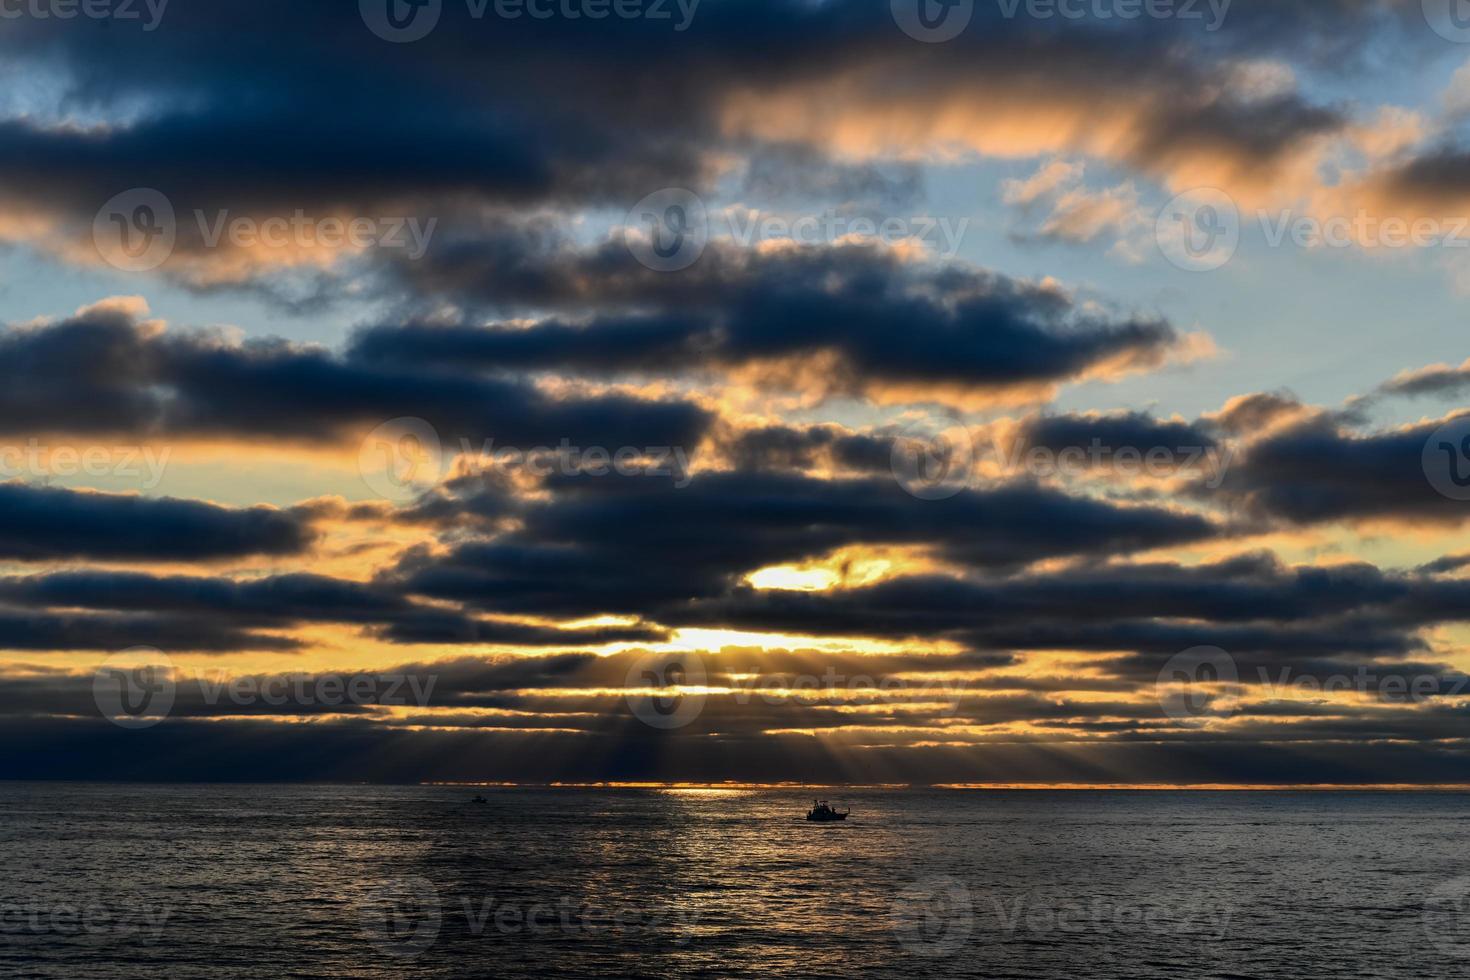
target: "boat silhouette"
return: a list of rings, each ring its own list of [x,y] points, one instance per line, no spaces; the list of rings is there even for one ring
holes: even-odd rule
[[[850,808],[845,811],[836,811],[826,800],[815,800],[812,809],[807,812],[805,820],[815,822],[828,822],[845,820],[851,812]]]

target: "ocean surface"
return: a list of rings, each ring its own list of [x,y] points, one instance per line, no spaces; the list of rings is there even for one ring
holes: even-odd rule
[[[1470,977],[1470,798],[1455,794],[1240,792],[832,791],[833,801],[854,811],[846,823],[808,824],[809,791],[549,790],[334,786],[155,786],[0,783],[0,976],[69,978],[500,977],[1188,977]]]

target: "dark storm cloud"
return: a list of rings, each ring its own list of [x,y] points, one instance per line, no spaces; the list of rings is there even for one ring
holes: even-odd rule
[[[1073,455],[1060,455],[1069,450],[1084,450],[1076,459],[1083,465],[1109,466],[1116,462],[1119,450],[1137,450],[1140,463],[1131,468],[1137,472],[1146,453],[1165,451],[1167,468],[1228,467],[1229,460],[1215,425],[1209,421],[1189,422],[1157,419],[1143,413],[1038,415],[1022,420],[1014,434],[989,443],[981,436],[971,440],[976,455],[988,456],[998,463],[1012,462],[1024,469],[1028,464],[1028,453],[1046,449],[1045,464],[1052,471]],[[895,450],[902,447],[903,429],[893,425],[858,432],[832,423],[807,426],[767,425],[723,434],[718,446],[737,470],[803,470],[824,469],[852,473],[892,472]],[[1118,468],[1128,469],[1127,456]]]
[[[1145,619],[1096,623],[1017,622],[956,634],[978,648],[1103,651],[1141,651],[1157,658],[1154,662],[1160,667],[1169,656],[1195,646],[1217,646],[1232,653],[1259,655],[1268,653],[1285,658],[1334,656],[1383,657],[1400,656],[1427,648],[1426,642],[1390,624],[1354,621],[1303,627],[1256,624],[1234,625],[1227,624],[1176,622]]]
[[[894,676],[983,672],[1016,664],[1015,658],[1004,655],[968,652],[958,654],[910,653],[867,653],[815,650],[750,649],[729,647],[695,654],[711,686],[754,689],[766,685],[791,687],[795,677],[828,678],[827,686],[859,675],[870,681]],[[410,664],[397,668],[400,672],[436,676],[439,704],[464,707],[502,705],[504,700],[487,700],[524,689],[574,693],[587,689],[623,688],[648,653],[637,649],[606,655],[566,653],[501,657],[490,659],[468,657]]]
[[[930,545],[951,561],[988,567],[1015,567],[1048,557],[1111,554],[1208,539],[1219,530],[1203,517],[1159,508],[1118,506],[1025,484],[967,491],[945,500],[917,501],[891,478],[821,480],[795,475],[748,473],[699,475],[685,488],[649,479],[563,478],[549,480],[550,500],[528,502],[519,515],[519,528],[492,540],[461,542],[439,556],[421,550],[407,556],[398,568],[404,589],[505,612],[576,613],[649,610],[669,603],[720,595],[742,575],[767,565],[814,557],[853,543]]]
[[[773,203],[811,201],[872,202],[862,210],[877,221],[896,208],[920,206],[924,190],[921,168],[910,161],[883,166],[829,161],[817,147],[797,144],[756,146],[748,159],[743,177],[742,197]]]
[[[106,614],[52,613],[0,609],[0,649],[18,651],[115,651],[135,646],[149,646],[165,650],[216,653],[247,651],[290,651],[302,645],[293,638],[253,632],[230,624],[222,624],[207,617],[142,614]]]
[[[42,575],[0,578],[0,604],[57,609],[97,609],[150,614],[171,614],[213,624],[229,631],[252,627],[283,627],[307,622],[340,623],[379,627],[378,633],[389,642],[427,644],[495,644],[535,646],[575,646],[627,641],[652,641],[665,638],[665,631],[643,626],[609,627],[575,630],[484,620],[418,604],[392,591],[367,584],[306,573],[288,574],[250,580],[194,576],[156,576],[143,573],[93,570],[55,572]],[[129,621],[124,618],[111,646],[121,648],[145,642],[131,638]],[[97,617],[95,631],[99,638],[110,620]]]
[[[385,639],[400,644],[492,644],[512,646],[588,646],[622,642],[646,642],[667,639],[667,630],[648,626],[610,626],[570,629],[485,620],[451,613],[429,613],[403,617],[392,624],[382,633]]]
[[[364,584],[307,573],[288,574],[242,581],[221,577],[187,576],[159,576],[137,572],[87,570],[54,572],[33,576],[0,578],[0,601],[12,604],[208,614],[222,621],[253,622],[296,621],[381,622],[397,618],[416,607],[403,597]]]
[[[835,631],[845,627],[857,633],[884,636],[933,635],[963,629],[1027,629],[1063,623],[1082,630],[1087,624],[1155,618],[1220,623],[1272,622],[1285,625],[1319,620],[1372,609],[1410,624],[1461,617],[1454,603],[1470,593],[1461,583],[1387,574],[1370,565],[1286,568],[1269,555],[1251,554],[1205,565],[1187,566],[1171,562],[1087,566],[993,580],[974,580],[938,575],[905,576],[870,585],[823,593],[739,588],[722,597],[674,607],[664,613],[671,623],[717,625],[746,629]]]
[[[1431,481],[1432,467],[1441,461],[1437,455],[1426,456],[1426,444],[1445,420],[1437,420],[1390,431],[1361,434],[1344,428],[1328,417],[1318,417],[1266,436],[1240,449],[1217,490],[1196,489],[1201,498],[1217,497],[1256,519],[1302,524],[1382,518],[1439,523],[1458,523],[1470,516],[1465,503],[1442,494]]]
[[[666,276],[640,267],[628,250],[556,253],[531,280],[568,300],[577,293],[552,284],[573,281],[604,305],[627,301],[664,307],[668,312],[571,322],[550,319],[531,326],[390,326],[361,331],[349,351],[352,357],[373,363],[448,365],[504,370],[553,369],[602,374],[732,368],[753,363],[833,355],[837,364],[802,382],[849,390],[892,384],[944,383],[980,389],[1062,381],[1098,368],[1156,366],[1180,341],[1170,324],[1156,318],[1110,318],[1084,313],[1059,291],[957,266],[917,265],[874,247],[853,246],[760,252],[714,247],[689,276]]]
[[[1421,18],[1415,3],[1237,1],[1218,33],[1189,22],[1008,19],[986,2],[960,39],[932,46],[904,37],[882,1],[705,0],[687,31],[652,20],[466,20],[464,4],[445,2],[439,29],[415,44],[388,45],[366,29],[354,4],[176,0],[158,32],[21,17],[0,32],[0,54],[56,102],[0,121],[0,205],[49,228],[32,242],[79,257],[100,204],[130,186],[164,190],[179,213],[179,254],[163,270],[196,289],[266,287],[273,273],[314,283],[302,310],[353,295],[403,312],[360,331],[341,352],[287,342],[165,331],[119,302],[60,322],[0,330],[0,431],[14,439],[52,433],[349,446],[364,429],[400,415],[426,419],[453,443],[710,446],[721,455],[689,481],[564,475],[533,483],[490,474],[451,479],[407,508],[312,504],[281,511],[0,484],[0,558],[23,561],[164,562],[306,555],[327,520],[343,519],[366,551],[415,530],[423,536],[366,583],[301,572],[246,579],[69,568],[0,576],[0,650],[296,652],[326,623],[394,644],[552,647],[554,654],[416,662],[396,669],[440,682],[424,710],[392,715],[368,703],[215,703],[189,685],[159,728],[125,733],[97,719],[89,672],[14,664],[0,673],[0,747],[0,777],[304,779],[792,779],[921,782],[984,780],[1470,781],[1464,700],[1410,705],[1276,699],[1262,675],[1321,678],[1369,667],[1376,677],[1463,681],[1429,627],[1470,619],[1470,588],[1454,555],[1405,573],[1360,564],[1289,568],[1262,554],[1197,565],[1126,557],[1154,549],[1219,544],[1236,522],[1186,509],[1221,506],[1265,525],[1376,517],[1461,521],[1464,506],[1432,492],[1419,459],[1429,427],[1362,435],[1353,416],[1307,408],[1286,394],[1248,396],[1197,422],[1161,420],[1140,412],[1023,418],[1019,432],[1032,446],[1244,447],[1219,490],[1204,486],[1177,507],[1067,494],[1032,482],[985,483],[943,500],[915,500],[892,478],[892,430],[724,422],[692,402],[548,393],[530,374],[696,385],[721,374],[810,396],[991,394],[1158,366],[1188,344],[1166,320],[1087,304],[1054,287],[855,245],[748,250],[717,242],[675,276],[642,267],[621,242],[587,236],[650,191],[681,184],[720,204],[834,204],[850,214],[921,205],[921,160],[1078,153],[1164,183],[1205,173],[1253,187],[1302,172],[1324,139],[1354,131],[1353,111],[1275,88],[1280,65],[1349,70],[1384,31]],[[622,690],[643,651],[591,655],[588,645],[665,642],[681,626],[907,641],[905,653],[725,649],[704,657],[715,692],[687,730],[654,733],[634,716]],[[443,222],[421,259],[379,249],[329,267],[205,247],[193,209],[246,214],[415,215]],[[959,569],[810,594],[744,586],[749,571],[869,545],[919,549]],[[1177,651],[1203,643],[1230,650],[1243,675],[1229,727],[1168,719],[1152,686]],[[1389,185],[1440,200],[1462,188],[1453,148],[1408,164]],[[760,692],[828,671],[911,683],[894,694]],[[1460,368],[1400,381],[1397,393],[1463,391]],[[634,620],[574,630],[545,622],[605,613]],[[1267,63],[1262,82],[1231,58]]]
[[[585,445],[695,445],[708,420],[707,413],[688,403],[643,400],[619,395],[559,400],[542,393],[524,379],[493,379],[346,361],[324,349],[274,339],[234,343],[206,333],[171,334],[152,329],[127,309],[113,305],[91,308],[70,319],[38,327],[12,328],[0,333],[0,431],[19,433],[100,433],[142,436],[273,436],[292,441],[331,441],[402,415],[426,419],[454,449],[455,438],[528,446],[567,438]]]
[[[888,436],[856,433],[835,425],[819,425],[800,428],[772,424],[739,432],[723,447],[737,469],[749,471],[774,470],[809,470],[824,465],[840,470],[871,473],[891,472],[895,440]]]
[[[1132,653],[1136,659],[1099,667],[1111,677],[1133,672],[1152,680],[1168,657],[1191,646],[1223,647],[1247,666],[1322,671],[1326,665],[1383,657],[1400,658],[1431,649],[1421,632],[1433,625],[1465,621],[1470,600],[1470,583],[1410,573],[1386,572],[1368,564],[1284,567],[1270,555],[1254,554],[1194,567],[1169,562],[1087,565],[996,579],[969,579],[938,575],[918,575],[820,593],[735,586],[718,596],[669,604],[652,617],[667,625],[907,640],[945,640],[981,651],[1059,650]]]
[[[1470,564],[1470,554],[1463,553],[1461,554],[1447,555],[1419,566],[1418,571],[1428,574],[1440,574],[1457,570]]]
[[[155,560],[160,561],[192,561],[234,558],[250,555],[291,555],[307,551],[316,535],[301,514],[266,507],[228,508],[199,501],[77,491],[12,483],[0,483],[0,556],[26,561],[86,558],[107,561]]]
[[[1470,150],[1452,146],[1438,146],[1380,175],[1379,180],[1385,191],[1398,199],[1433,205],[1463,205],[1470,197]]]
[[[925,655],[883,665],[885,670],[960,670],[1010,663],[1009,651],[1060,650],[1133,653],[1133,659],[1098,664],[1105,675],[1151,680],[1171,655],[1199,644],[1222,647],[1238,658],[1243,670],[1289,667],[1296,676],[1328,676],[1384,657],[1400,659],[1379,673],[1417,670],[1400,658],[1429,650],[1421,630],[1470,617],[1470,583],[1357,565],[1284,567],[1268,554],[1247,555],[1199,567],[1165,563],[1089,566],[989,580],[969,580],[945,576],[911,576],[823,593],[757,589],[733,584],[741,571],[775,559],[768,554],[751,557],[703,539],[691,555],[719,551],[722,560],[685,558],[674,573],[659,576],[662,560],[636,572],[616,571],[618,548],[610,543],[535,546],[513,539],[509,541],[460,544],[443,556],[419,552],[407,558],[392,581],[407,590],[500,611],[554,615],[633,610],[666,627],[692,627],[907,640],[944,640],[974,648],[969,662]],[[653,627],[550,633],[545,637],[516,635],[514,626],[496,624],[509,633],[483,641],[531,644],[637,640],[657,632]],[[389,637],[427,642],[475,642],[477,635],[464,617],[447,615],[442,634],[434,623],[405,618],[393,626]],[[726,656],[720,669],[752,675],[800,672],[804,661],[830,662],[834,654],[780,656],[764,652],[739,668]],[[616,660],[551,660],[568,683],[607,684],[624,669]],[[530,661],[485,668],[496,674],[542,669]],[[656,560],[666,545],[650,538],[640,555]],[[868,659],[870,672],[883,662]]]
[[[1158,419],[1140,411],[1114,414],[1085,414],[1043,415],[1027,421],[1021,428],[1022,444],[1028,447],[1044,447],[1055,451],[1073,447],[1087,447],[1095,443],[1111,448],[1132,447],[1144,451],[1155,446],[1177,451],[1185,448],[1212,449],[1218,445],[1216,438],[1202,424]]]
[[[1086,113],[1131,106],[1128,139],[1118,141],[1121,162],[1154,173],[1184,159],[1214,156],[1253,174],[1269,173],[1312,139],[1345,126],[1342,114],[1292,95],[1243,100],[1230,95],[1228,60],[1244,49],[1352,47],[1381,24],[1355,4],[1335,4],[1328,20],[1237,1],[1224,31],[1206,32],[1197,24],[1145,18],[1128,23],[1010,18],[983,4],[969,30],[947,45],[919,45],[897,28],[887,7],[852,0],[815,5],[786,0],[702,4],[686,30],[648,18],[472,20],[463,4],[445,4],[439,28],[413,44],[387,44],[367,30],[355,7],[231,1],[172,5],[159,31],[90,30],[52,19],[10,20],[0,51],[63,82],[66,104],[110,119],[111,126],[51,126],[33,117],[0,122],[0,187],[31,208],[62,212],[72,224],[89,226],[98,206],[119,191],[138,186],[161,189],[184,216],[197,207],[258,215],[301,209],[456,216],[483,204],[611,204],[625,208],[647,193],[666,186],[712,187],[719,157],[749,153],[759,164],[743,177],[749,192],[905,198],[912,185],[848,164],[814,186],[799,186],[829,148],[819,133],[767,133],[731,114],[731,106],[785,99],[823,107],[823,114],[860,119],[873,110],[1036,98]],[[183,221],[180,248],[196,255],[202,245],[191,221]]]
[[[671,737],[756,737],[793,729],[842,732],[848,743],[880,744],[917,731],[975,744],[1011,741],[1015,724],[1031,725],[1040,741],[1097,733],[1188,740],[1195,726],[1165,714],[1154,683],[1157,670],[1124,686],[1080,678],[1074,691],[1089,692],[1082,699],[1024,678],[989,673],[973,656],[906,656],[774,651],[772,668],[753,675],[739,653],[681,654],[686,666],[693,657],[705,671],[708,692],[698,695],[698,712]],[[403,665],[372,674],[298,673],[279,675],[174,672],[175,696],[170,718],[362,713],[367,708],[397,706],[407,711],[376,717],[381,724],[482,730],[575,731],[603,735],[628,735],[629,709],[643,697],[637,672],[642,654],[635,651],[608,657],[560,655],[491,661],[464,659]],[[1451,733],[1465,709],[1452,699],[1470,685],[1470,678],[1434,665],[1317,662],[1287,675],[1263,666],[1255,677],[1246,667],[1229,700],[1219,700],[1209,709],[1238,722],[1223,738],[1246,741],[1278,735],[1289,740],[1302,737],[1282,725],[1329,728],[1339,736],[1354,729],[1431,738]],[[0,681],[0,715],[96,715],[92,673],[31,667]],[[1365,678],[1359,691],[1376,702],[1373,718],[1356,718],[1303,682],[1356,672]],[[343,683],[354,676],[374,679],[375,683]],[[1416,682],[1436,682],[1436,691]]]

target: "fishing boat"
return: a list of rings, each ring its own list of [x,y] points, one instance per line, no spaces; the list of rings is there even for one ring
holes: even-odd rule
[[[850,808],[844,811],[837,811],[826,800],[817,800],[806,815],[806,820],[814,822],[828,822],[845,820],[851,812]]]

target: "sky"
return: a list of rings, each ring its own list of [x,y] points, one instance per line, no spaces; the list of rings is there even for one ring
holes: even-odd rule
[[[0,0],[0,746],[0,777],[77,779],[1426,786],[1470,784],[1470,422],[1464,316],[1470,286],[1470,23],[1455,0],[891,0],[362,0],[356,7],[255,0]]]

